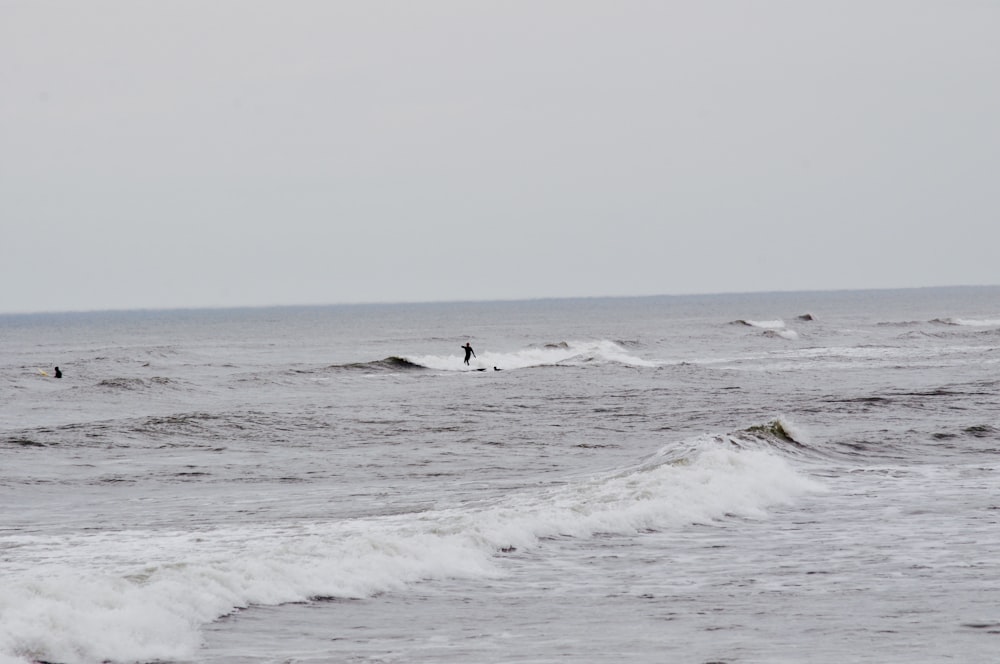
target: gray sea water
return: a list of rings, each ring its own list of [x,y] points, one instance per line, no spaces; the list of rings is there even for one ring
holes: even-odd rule
[[[0,315],[0,661],[213,663],[276,662],[1000,662],[1000,287],[909,290],[219,310]],[[477,353],[466,367],[460,347],[468,341]]]

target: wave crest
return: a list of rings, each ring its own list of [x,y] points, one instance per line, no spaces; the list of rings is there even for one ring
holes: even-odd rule
[[[396,356],[391,356],[381,360],[341,365],[335,365],[329,368],[336,370],[359,371],[402,371],[426,369],[428,367],[402,357]]]

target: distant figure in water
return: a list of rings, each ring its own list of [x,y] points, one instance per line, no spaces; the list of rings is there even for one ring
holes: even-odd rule
[[[54,374],[55,378],[62,378],[62,373],[59,367],[57,365],[54,369]]]
[[[464,364],[469,365],[470,356],[475,357],[475,354],[469,342],[467,342],[465,346],[461,347],[465,350]]]
[[[500,369],[496,366],[494,366],[494,371],[501,371],[501,369]]]

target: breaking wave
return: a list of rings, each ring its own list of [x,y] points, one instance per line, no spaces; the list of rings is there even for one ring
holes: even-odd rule
[[[759,321],[753,320],[739,319],[731,322],[734,325],[740,325],[759,329],[763,330],[763,335],[767,337],[780,338],[791,340],[797,340],[799,337],[798,333],[793,330],[787,329],[784,320],[771,320]],[[807,314],[799,317],[801,320],[808,321],[814,320],[811,315]]]
[[[778,330],[774,329],[768,329],[762,333],[766,337],[780,338],[790,340],[796,340],[800,337],[797,332],[793,330],[782,329]]]
[[[5,588],[0,597],[0,661],[163,661],[189,658],[198,650],[201,626],[244,607],[333,598],[364,598],[438,579],[488,579],[501,573],[500,557],[525,550],[544,551],[550,538],[586,539],[605,534],[628,536],[688,527],[691,523],[724,525],[729,519],[761,519],[774,507],[823,488],[792,466],[782,450],[800,443],[787,424],[778,422],[724,436],[706,436],[668,447],[640,464],[552,488],[524,491],[499,500],[417,513],[327,522],[299,522],[282,525],[222,527],[194,532],[125,531],[38,536],[8,535],[0,538],[0,547],[26,563],[6,565]]]
[[[436,355],[406,356],[404,360],[420,367],[446,371],[486,370],[495,368],[505,370],[548,366],[600,364],[619,364],[637,367],[658,367],[660,363],[645,360],[634,355],[618,343],[606,340],[593,341],[565,341],[534,346],[511,352],[477,351],[477,356],[471,359],[469,366],[464,365],[463,357],[457,354],[444,356]]]

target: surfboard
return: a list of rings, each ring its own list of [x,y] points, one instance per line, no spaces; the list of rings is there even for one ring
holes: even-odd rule
[[[40,375],[48,377],[49,375],[46,371],[39,369],[38,371]]]

